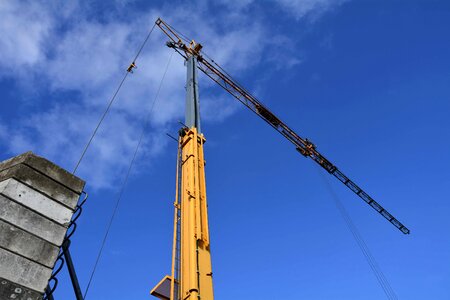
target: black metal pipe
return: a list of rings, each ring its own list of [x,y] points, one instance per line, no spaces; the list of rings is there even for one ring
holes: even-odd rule
[[[67,266],[71,280],[76,298],[78,300],[84,300],[80,287],[78,279],[75,270],[74,266],[69,249],[70,244],[70,240],[67,240],[63,243],[62,248],[65,258],[67,265]]]

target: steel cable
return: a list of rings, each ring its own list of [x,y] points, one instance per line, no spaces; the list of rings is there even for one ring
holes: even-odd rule
[[[322,172],[318,170],[320,176],[331,196],[337,208],[345,222],[348,228],[359,247],[383,291],[388,299],[393,300],[397,300],[398,298],[392,287],[387,279],[373,256],[364,240],[350,216],[329,182]]]
[[[130,70],[131,69],[127,70],[121,81],[109,102],[107,107],[101,117],[91,136],[88,142],[84,148],[82,153],[78,161],[77,162],[72,174],[75,174],[84,157],[94,138],[97,133],[98,130],[109,111],[119,92],[128,76],[131,72]],[[143,42],[140,47],[132,62],[134,66],[137,59],[141,53],[149,38],[154,29],[156,24],[154,24]]]
[[[146,130],[148,126],[150,117],[153,111],[158,98],[165,78],[173,55],[173,51],[168,60],[167,64],[151,106],[150,110],[147,115],[137,144],[131,160],[126,173],[124,180],[120,189],[117,195],[117,197],[113,212],[108,223],[106,231],[102,241],[101,246],[99,251],[92,271],[84,294],[84,299],[86,299],[87,294],[89,290],[103,251],[113,222],[115,217],[120,203],[133,166],[134,166],[138,151],[142,143]]]
[[[156,25],[155,23],[148,33],[145,39],[139,48],[132,62],[128,68],[108,104],[89,139],[87,143],[83,149],[82,153],[76,164],[72,174],[76,173],[86,153],[98,131],[101,125],[111,108],[117,96],[129,74],[132,73],[132,69],[136,67],[135,63],[142,51],[150,37]],[[52,294],[56,288],[57,282],[56,276],[59,272],[65,262],[62,258],[62,251],[59,256],[61,260],[61,266],[56,271],[52,272],[52,276],[51,280],[55,281],[53,288],[47,287],[46,292],[45,299],[53,299]],[[65,236],[64,242],[68,241],[70,237],[74,232],[76,228],[76,220],[80,215],[82,210],[82,206],[86,201],[87,197],[87,193],[85,199],[79,204],[78,204],[74,215],[77,215],[71,221],[71,225],[73,228],[70,234]],[[66,251],[69,253],[69,249],[67,247]],[[80,294],[81,297],[81,291]]]
[[[138,51],[134,58],[133,63],[136,62],[137,58],[138,58],[147,42],[151,35],[156,25],[156,23],[155,23],[150,30],[144,41]]]

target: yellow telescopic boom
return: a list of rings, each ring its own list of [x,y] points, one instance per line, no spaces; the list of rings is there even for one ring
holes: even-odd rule
[[[203,145],[205,141],[203,135],[198,133],[196,127],[192,127],[184,130],[181,139],[181,151],[182,155],[181,170],[181,250],[180,299],[213,299],[212,271],[211,262],[208,221],[206,194]]]

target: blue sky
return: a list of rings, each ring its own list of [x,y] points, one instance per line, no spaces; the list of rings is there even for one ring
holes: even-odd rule
[[[333,1],[329,0],[205,1],[123,1],[73,1],[67,4],[46,4],[42,1],[13,1],[0,3],[0,91],[2,98],[0,117],[0,158],[5,159],[30,149],[71,170],[122,75],[156,17],[160,16],[185,34],[201,42],[205,51],[301,135],[312,140],[321,152],[412,230],[410,236],[403,235],[333,178],[328,179],[349,212],[389,281],[400,299],[450,299],[449,203],[448,199],[450,131],[449,113],[450,81],[450,3],[446,1]],[[216,299],[385,299],[384,294],[335,207],[314,163],[300,156],[288,142],[203,76],[200,83],[203,130],[206,136],[207,183]],[[148,291],[170,270],[176,146],[164,133],[175,134],[183,115],[185,71],[181,57],[173,56],[151,123],[87,299],[149,299]],[[85,287],[121,182],[170,53],[164,45],[165,37],[156,29],[138,62],[138,68],[125,85],[80,168],[79,176],[85,179],[90,197],[73,241],[73,253],[81,283]],[[56,299],[72,299],[71,288],[66,275],[62,273]]]

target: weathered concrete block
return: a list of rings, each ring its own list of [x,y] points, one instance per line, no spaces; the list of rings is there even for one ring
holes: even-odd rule
[[[45,267],[20,256],[14,254],[6,250],[0,248],[0,277],[27,287],[41,293],[44,292],[53,269]]]
[[[54,263],[57,258],[59,252],[59,248],[17,227],[0,220],[0,248],[2,248],[21,255],[31,260],[44,265],[50,268],[53,268]]]
[[[10,178],[13,178],[37,190],[59,202],[64,205],[68,206],[69,208],[74,209],[79,199],[79,195],[71,190],[48,177],[47,177],[28,166],[24,164],[19,164],[11,167],[0,172],[0,182]]]
[[[31,188],[12,178],[0,182],[0,194],[6,196],[39,213],[46,216],[60,224],[67,227],[72,217],[73,211],[41,193]]]
[[[0,170],[3,170],[19,164],[24,164],[42,173],[63,185],[77,193],[80,194],[83,190],[85,183],[84,181],[75,176],[51,162],[44,158],[36,155],[30,151],[20,155],[4,161],[0,163]]]
[[[13,299],[34,300],[41,299],[49,279],[70,221],[84,186],[85,182],[54,164],[43,158],[28,152],[0,163],[0,300]]]
[[[0,300],[12,300],[10,299],[19,300],[41,300],[43,295],[35,291],[29,289],[25,287],[9,281],[3,278],[0,278]]]
[[[21,205],[14,202],[2,195],[0,195],[0,219],[12,224],[45,240],[60,247],[66,232],[66,228],[32,211]]]

